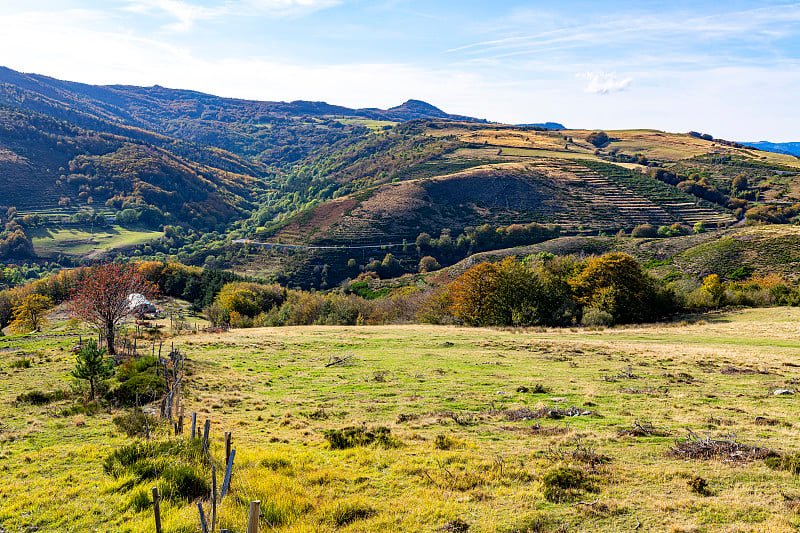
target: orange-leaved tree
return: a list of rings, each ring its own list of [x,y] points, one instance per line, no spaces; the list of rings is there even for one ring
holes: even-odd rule
[[[117,326],[132,315],[134,311],[129,304],[129,294],[141,294],[148,298],[154,297],[157,293],[157,286],[146,280],[135,264],[103,263],[87,269],[83,278],[76,283],[71,304],[72,315],[94,325],[105,335],[108,354],[115,354],[114,340]]]
[[[453,315],[470,325],[480,326],[493,324],[495,311],[494,303],[498,280],[498,269],[496,264],[486,262],[478,264],[462,274],[449,286],[450,304],[450,309]]]

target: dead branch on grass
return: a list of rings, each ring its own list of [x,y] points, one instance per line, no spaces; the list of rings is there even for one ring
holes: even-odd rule
[[[325,368],[339,365],[344,366],[349,362],[353,355],[348,355],[346,356],[330,356],[327,364],[325,364]]]
[[[615,382],[621,379],[638,379],[642,377],[634,373],[631,366],[627,367],[622,369],[616,374],[611,376],[607,375],[601,375],[601,380],[608,382]]]
[[[588,465],[593,471],[598,466],[610,462],[611,458],[597,452],[595,447],[589,444],[585,444],[582,438],[576,437],[574,443],[574,447],[564,448],[558,448],[548,447],[548,450],[543,455],[552,462],[576,462]]]
[[[657,427],[647,420],[638,420],[638,419],[633,422],[632,427],[628,428],[620,429],[617,432],[619,436],[632,436],[636,437],[649,436],[668,436],[671,432],[670,428],[662,427]]]
[[[556,408],[544,407],[535,410],[525,407],[518,409],[510,409],[502,412],[508,421],[521,421],[545,418],[558,419],[567,417],[588,416],[596,414],[592,411],[581,409],[575,406],[565,408]]]
[[[668,450],[667,455],[684,460],[694,459],[709,460],[714,459],[729,462],[744,462],[754,460],[759,460],[779,455],[775,450],[743,443],[737,440],[735,433],[728,433],[715,438],[708,436],[703,437],[688,429],[689,436],[684,439],[676,440],[675,445]]]

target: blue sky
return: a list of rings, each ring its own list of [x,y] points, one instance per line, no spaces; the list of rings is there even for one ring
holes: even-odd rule
[[[800,104],[800,2],[609,1],[604,2],[335,0],[29,0],[22,2],[0,0],[0,64],[19,70],[90,83],[153,84],[204,91],[225,96],[270,100],[318,99],[352,107],[390,107],[411,98],[423,99],[448,111],[512,123],[559,121],[570,127],[607,128],[646,127],[678,132],[695,130],[734,140],[800,141]]]

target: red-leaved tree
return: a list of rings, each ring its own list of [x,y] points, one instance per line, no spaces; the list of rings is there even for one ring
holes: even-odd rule
[[[157,293],[157,287],[146,279],[134,264],[103,263],[87,269],[83,278],[76,283],[71,304],[72,315],[94,325],[105,334],[108,354],[115,354],[115,333],[119,324],[132,315],[134,310],[130,307],[128,297],[132,294],[141,294],[148,298],[153,298]]]

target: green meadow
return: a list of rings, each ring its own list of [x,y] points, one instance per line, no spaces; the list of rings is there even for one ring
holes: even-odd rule
[[[211,420],[211,456],[221,461],[223,432],[231,431],[236,454],[231,492],[218,509],[218,528],[246,531],[248,501],[262,501],[261,531],[304,532],[462,531],[485,532],[609,531],[788,532],[800,529],[800,478],[766,457],[774,452],[788,459],[800,451],[796,395],[773,395],[776,389],[797,389],[800,378],[800,308],[738,310],[694,317],[676,323],[600,329],[486,329],[443,326],[284,327],[187,334],[167,338],[187,354],[186,411]],[[103,460],[111,451],[131,442],[111,421],[123,411],[106,405],[81,412],[83,390],[70,375],[78,333],[58,328],[40,335],[0,337],[0,531],[155,531],[147,493],[161,480],[142,481],[128,474],[116,478],[103,472]],[[190,501],[162,501],[164,531],[198,531],[197,505]],[[720,449],[706,456],[683,456],[679,451],[706,442]],[[33,390],[51,394],[51,402],[35,405],[18,398]],[[165,427],[153,431],[155,441],[167,440]]]
[[[103,227],[77,226],[65,226],[36,228],[28,231],[36,251],[39,255],[50,255],[58,253],[81,256],[104,252],[111,250],[131,247],[148,242],[163,236],[163,232],[139,228],[133,229],[116,225]]]

